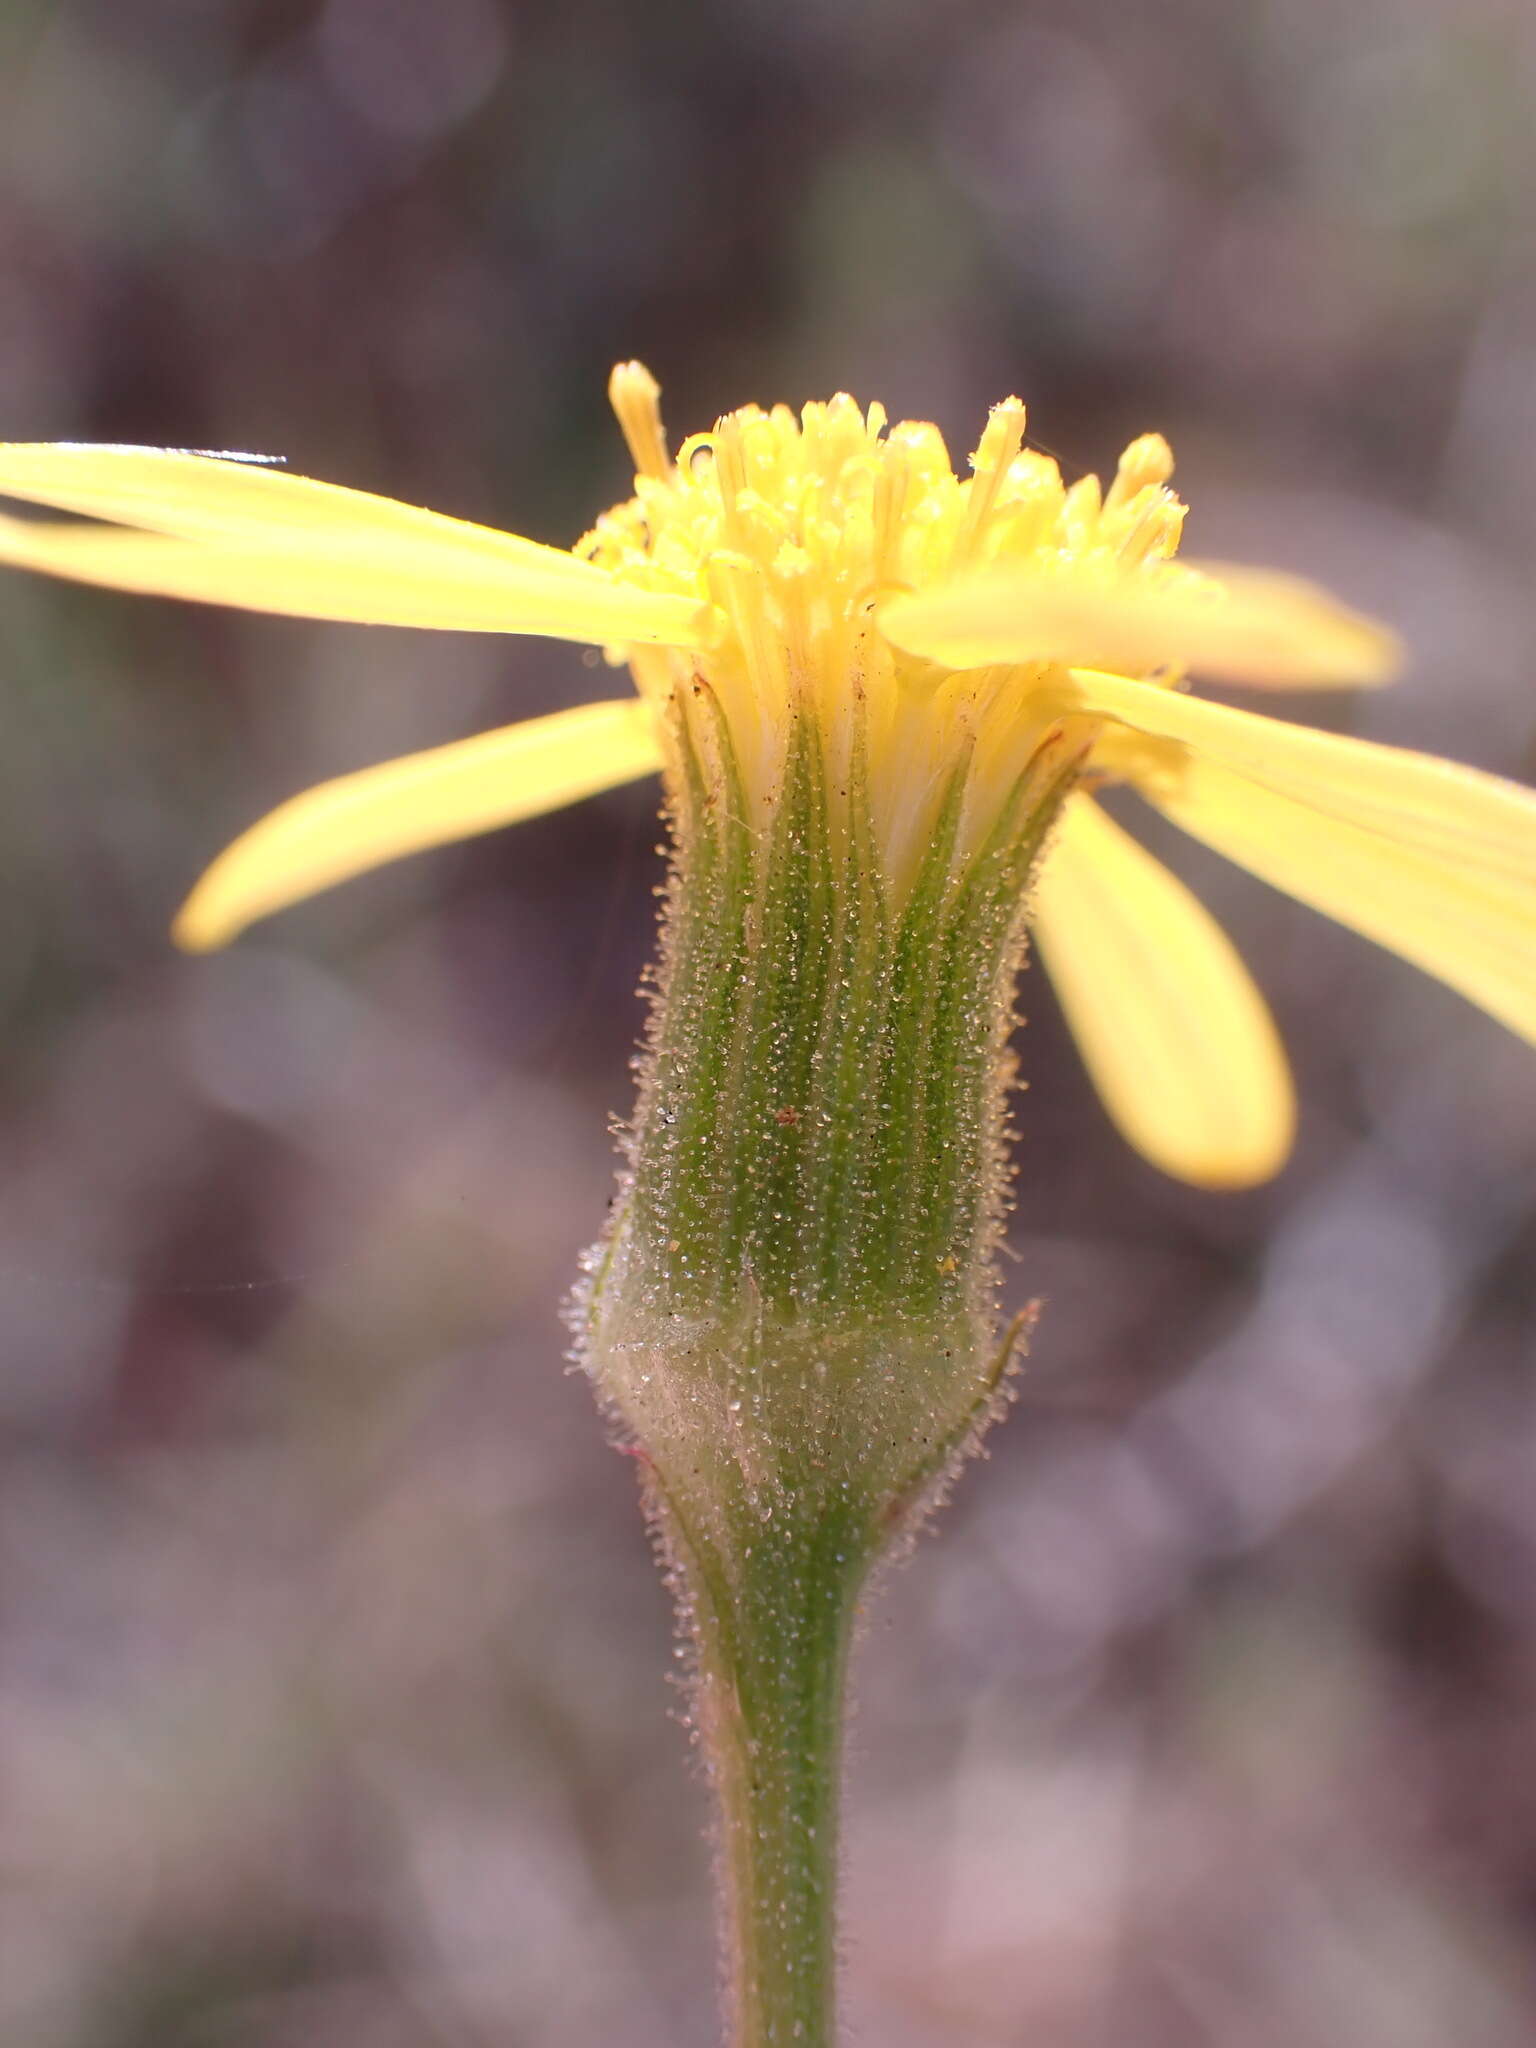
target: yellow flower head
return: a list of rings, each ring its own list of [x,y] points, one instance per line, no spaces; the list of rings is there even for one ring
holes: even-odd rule
[[[1169,684],[1191,657],[1212,649],[1228,675],[1359,681],[1379,679],[1394,659],[1388,636],[1296,585],[1242,571],[1220,580],[1174,560],[1185,509],[1167,487],[1174,459],[1161,435],[1147,434],[1127,448],[1107,493],[1091,475],[1066,488],[1054,459],[1023,447],[1025,408],[1015,397],[996,405],[962,481],[937,427],[918,421],[888,427],[882,406],[862,409],[846,394],[801,409],[743,407],[668,457],[654,378],[633,362],[614,370],[609,392],[637,465],[636,497],[604,515],[575,551],[635,588],[694,603],[707,625],[691,647],[622,650],[647,697],[660,704],[702,669],[723,707],[748,797],[758,811],[775,800],[792,709],[807,705],[821,730],[833,792],[846,783],[855,745],[862,749],[887,876],[899,892],[924,842],[943,774],[963,749],[972,760],[959,856],[983,837],[1045,731],[1072,708],[1063,665],[1157,672]],[[939,594],[958,614],[898,601],[915,593]]]
[[[634,671],[639,697],[582,706],[348,776],[292,799],[216,860],[180,914],[176,936],[194,950],[223,944],[252,920],[397,855],[496,828],[669,765],[668,705],[679,688],[708,688],[729,730],[748,806],[774,804],[793,715],[814,719],[833,802],[857,760],[874,821],[882,888],[899,898],[927,841],[942,780],[962,760],[967,772],[956,860],[981,843],[1024,766],[1049,739],[1068,736],[1082,767],[1031,906],[1038,943],[1103,1099],[1130,1140],[1165,1170],[1208,1185],[1249,1185],[1277,1169],[1292,1140],[1291,1082],[1266,1007],[1230,944],[1190,894],[1098,807],[1093,790],[1126,781],[1191,833],[1303,901],[1400,953],[1536,1042],[1536,804],[1528,792],[1465,768],[1200,700],[1184,687],[1190,671],[1262,688],[1382,682],[1397,661],[1392,637],[1295,578],[1174,560],[1185,511],[1167,487],[1173,458],[1157,434],[1131,443],[1107,491],[1092,476],[1065,487],[1054,461],[1023,447],[1024,408],[1012,398],[995,408],[963,479],[932,425],[898,424],[844,396],[802,410],[743,408],[669,455],[652,378],[632,363],[615,370],[610,392],[636,464],[635,494],[567,552],[228,455],[68,444],[0,444],[0,493],[98,521],[51,524],[0,518],[0,560],[87,582],[310,617],[443,629],[536,633],[598,645]]]
[[[1131,448],[1107,503],[1091,477],[1067,493],[1053,460],[1022,448],[1025,408],[1014,398],[995,407],[963,483],[935,426],[905,421],[888,432],[882,407],[860,408],[847,394],[802,409],[746,407],[684,443],[674,464],[667,455],[654,382],[638,364],[617,368],[609,389],[637,464],[636,497],[602,517],[577,551],[636,587],[694,601],[711,623],[704,647],[639,652],[630,658],[643,691],[659,701],[688,684],[700,659],[726,716],[747,797],[758,812],[772,802],[783,771],[790,707],[806,706],[822,734],[832,789],[845,785],[854,748],[862,747],[885,869],[898,888],[911,869],[940,776],[962,746],[982,757],[972,772],[966,837],[981,833],[1056,711],[1039,686],[1049,663],[937,663],[905,650],[883,627],[885,601],[997,564],[1054,570],[1107,586],[1138,567],[1145,582],[1199,584],[1192,572],[1169,566],[1183,511],[1165,487],[1172,455],[1156,436]]]

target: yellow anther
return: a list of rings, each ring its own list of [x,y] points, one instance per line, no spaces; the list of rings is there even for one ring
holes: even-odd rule
[[[742,524],[740,504],[747,487],[746,432],[751,416],[750,409],[744,409],[717,420],[713,436],[715,482],[718,490],[726,542],[729,547],[746,551],[749,545]]]
[[[633,459],[637,474],[663,480],[673,473],[667,450],[659,403],[660,387],[652,374],[638,361],[617,364],[611,374],[608,389],[609,399]]]
[[[968,491],[965,512],[955,543],[952,561],[957,570],[971,559],[983,537],[1005,477],[1021,446],[1026,420],[1025,406],[1014,396],[992,407],[985,430],[970,463],[974,473]]]
[[[1165,486],[1172,474],[1174,463],[1172,451],[1164,437],[1157,433],[1146,433],[1130,443],[1119,459],[1116,475],[1105,498],[1105,509],[1115,509],[1126,503],[1148,485]]]

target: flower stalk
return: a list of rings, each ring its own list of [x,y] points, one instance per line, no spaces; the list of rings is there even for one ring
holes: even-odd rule
[[[736,2048],[831,2042],[842,1688],[854,1608],[874,1566],[915,1525],[995,1409],[1004,1363],[995,1334],[993,1262],[1003,1202],[1006,1044],[1029,878],[1080,761],[1087,735],[1050,726],[986,831],[967,848],[960,825],[971,792],[965,755],[947,766],[923,852],[899,889],[873,847],[857,736],[843,776],[829,775],[821,729],[809,714],[790,721],[781,780],[754,830],[730,731],[702,681],[673,704],[675,861],[625,1187],[581,1308],[583,1362],[643,1459],[648,1494],[695,1656],[695,1723],[717,1802],[725,1962]]]
[[[673,1497],[657,1489],[652,1503],[695,1654],[693,1722],[708,1769],[716,1804],[720,1942],[730,2038],[736,2048],[765,2048],[779,2043],[828,2048],[836,2040],[836,1901],[845,1675],[855,1605],[870,1563],[857,1515],[814,1496],[804,1503],[792,1496],[768,1522],[741,1500],[725,1550],[697,1535]]]

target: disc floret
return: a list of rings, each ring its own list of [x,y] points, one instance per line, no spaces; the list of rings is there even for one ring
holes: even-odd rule
[[[880,602],[1002,565],[1123,580],[1127,572],[1197,588],[1205,579],[1174,561],[1185,509],[1168,487],[1172,453],[1158,434],[1131,443],[1107,492],[1092,475],[1066,487],[1054,458],[1024,445],[1025,407],[1014,397],[993,407],[965,478],[957,476],[941,432],[928,422],[888,423],[880,404],[862,408],[846,393],[802,408],[744,406],[683,443],[674,462],[667,457],[654,380],[637,364],[616,369],[609,390],[637,467],[635,496],[601,517],[576,552],[634,586],[708,606],[711,631],[703,649],[615,649],[633,668],[643,693],[659,704],[703,679],[715,696],[730,732],[745,798],[759,821],[780,794],[793,720],[808,716],[820,732],[829,799],[835,805],[857,775],[866,778],[876,846],[898,893],[909,885],[950,766],[970,762],[956,849],[962,857],[985,841],[1019,776],[1061,720],[1060,665],[1046,660],[954,671],[895,646],[878,627]]]

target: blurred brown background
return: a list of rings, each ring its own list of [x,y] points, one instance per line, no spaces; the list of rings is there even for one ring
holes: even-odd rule
[[[563,1363],[558,1302],[606,1200],[658,866],[650,791],[635,791],[361,881],[198,963],[168,950],[166,920],[203,861],[266,805],[324,775],[595,693],[575,650],[510,640],[376,633],[117,599],[7,576],[1,588],[0,1540],[1,2040],[27,2048],[706,2048],[713,2037],[703,1798],[671,1712],[669,1621],[620,1460]],[[567,542],[628,483],[601,389],[615,357],[649,359],[678,432],[735,403],[855,390],[972,445],[987,402],[1016,389],[1070,471],[1102,466],[1149,424],[1175,439],[1196,549],[1319,573],[1412,638],[1413,672],[1394,694],[1295,710],[1527,777],[1535,771],[1536,18],[1524,1],[722,0],[4,0],[0,10],[0,433],[275,450],[299,469]],[[1306,1105],[1299,1156],[1275,1188],[1240,1199],[1189,1194],[1132,1160],[1101,1120],[1043,986],[1031,982],[1011,1300],[1048,1298],[1021,1406],[875,1612],[862,1658],[850,1833],[849,1997],[860,2040],[901,2048],[1517,2048],[1536,2033],[1536,1392],[1532,1372],[1536,1062],[1452,995],[1188,846],[1176,847],[1253,958],[1294,1048]]]

